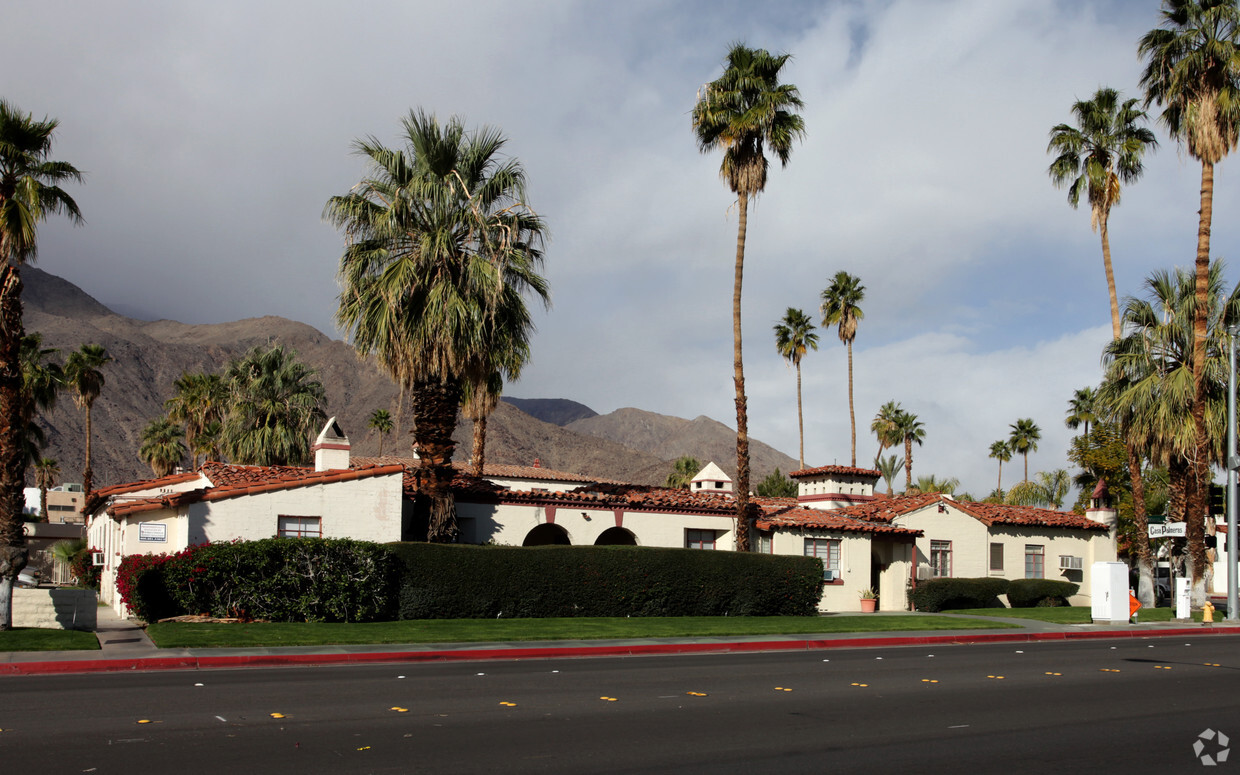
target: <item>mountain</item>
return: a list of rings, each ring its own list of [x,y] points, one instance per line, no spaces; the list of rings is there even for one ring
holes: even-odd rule
[[[317,370],[327,394],[326,413],[337,417],[358,455],[377,455],[379,442],[366,423],[373,409],[397,410],[398,389],[372,362],[360,359],[350,346],[300,322],[270,316],[219,324],[191,325],[168,320],[142,321],[117,314],[71,283],[33,267],[23,269],[26,331],[42,333],[44,346],[60,349],[59,361],[84,343],[101,343],[115,360],[103,368],[106,384],[94,405],[92,455],[97,487],[149,477],[151,473],[137,456],[142,430],[150,420],[163,415],[163,402],[171,395],[173,382],[185,372],[216,371],[252,347],[280,343],[296,351],[299,358]],[[530,465],[537,459],[545,467],[603,478],[662,485],[675,457],[689,453],[704,463],[713,460],[734,476],[735,433],[727,427],[704,416],[691,421],[627,408],[602,417],[588,407],[567,399],[503,399],[488,422],[487,462]],[[59,461],[63,482],[81,481],[84,416],[66,392],[42,421],[49,444],[44,454]],[[787,473],[796,461],[752,440],[755,483],[777,466]],[[407,410],[385,443],[386,451],[408,449],[410,425]],[[472,441],[472,424],[462,420],[455,434],[458,460],[468,458]]]

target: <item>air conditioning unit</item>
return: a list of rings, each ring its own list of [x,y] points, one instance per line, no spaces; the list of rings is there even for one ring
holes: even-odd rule
[[[91,560],[93,566],[104,566],[104,557],[103,552],[97,551],[95,552],[91,552]]]
[[[1059,558],[1059,566],[1060,570],[1076,570],[1078,571],[1083,569],[1083,559],[1080,557],[1060,555]]]
[[[836,570],[828,569],[824,569],[823,576],[823,580],[826,582],[832,582],[839,578],[839,572]]]

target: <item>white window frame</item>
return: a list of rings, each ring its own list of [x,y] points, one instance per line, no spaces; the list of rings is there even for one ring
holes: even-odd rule
[[[322,522],[321,517],[315,516],[291,515],[278,515],[277,522],[277,537],[282,538],[322,537]]]
[[[929,562],[932,578],[952,578],[952,542],[948,540],[930,540]]]
[[[704,550],[716,550],[717,531],[708,529],[686,528],[685,533],[685,548]]]
[[[840,578],[841,554],[841,540],[836,538],[817,538],[805,537],[803,545],[803,555],[810,557],[817,557],[823,561],[824,579],[829,572],[836,578]]]

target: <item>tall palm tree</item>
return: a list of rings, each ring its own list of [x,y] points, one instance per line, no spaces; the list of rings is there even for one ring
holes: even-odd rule
[[[750,472],[747,403],[745,391],[742,352],[741,303],[749,201],[764,192],[769,164],[765,154],[767,148],[786,166],[794,143],[804,135],[804,122],[798,112],[803,106],[796,85],[780,83],[780,72],[791,57],[787,54],[773,55],[763,49],[753,49],[736,42],[728,53],[723,74],[701,90],[692,113],[692,126],[701,152],[724,151],[719,174],[737,198],[738,226],[733,293],[733,361],[737,430],[737,551],[748,551],[754,518],[749,509]]]
[[[999,463],[998,475],[998,479],[996,491],[1002,493],[1002,467],[1003,463],[1009,461],[1012,455],[1012,448],[1008,442],[1004,440],[1000,440],[995,442],[990,446],[989,457],[993,459],[997,459]]]
[[[1161,25],[1140,38],[1138,51],[1147,61],[1140,83],[1145,90],[1145,105],[1158,104],[1163,110],[1159,118],[1172,136],[1201,164],[1200,208],[1195,269],[1195,307],[1192,369],[1194,390],[1191,404],[1196,447],[1196,461],[1186,494],[1187,545],[1193,568],[1194,596],[1204,597],[1203,575],[1206,564],[1204,538],[1205,492],[1209,477],[1207,460],[1210,443],[1206,417],[1207,391],[1207,320],[1214,167],[1234,149],[1240,136],[1240,9],[1235,0],[1163,0]]]
[[[463,391],[463,414],[473,423],[473,441],[471,457],[472,469],[475,476],[482,477],[484,473],[485,463],[486,431],[489,416],[494,410],[502,393],[503,377],[498,371],[494,371],[486,379],[466,382]]]
[[[871,423],[870,429],[876,436],[879,444],[879,448],[875,458],[875,465],[877,466],[884,450],[901,443],[903,439],[899,431],[898,422],[902,409],[900,403],[895,401],[889,401],[882,405]]]
[[[326,418],[322,405],[325,399],[325,391],[314,369],[297,360],[296,352],[281,345],[272,345],[269,349],[257,346],[229,364],[222,376],[230,394],[230,406],[224,425],[224,445],[226,454],[233,462],[246,465],[304,465],[311,461],[311,439]]]
[[[688,488],[694,477],[703,467],[696,457],[685,455],[678,458],[674,463],[665,483],[665,487],[676,489]]]
[[[42,333],[35,332],[23,336],[20,346],[20,360],[22,379],[20,398],[22,422],[21,442],[26,463],[32,465],[41,457],[45,439],[43,432],[37,421],[41,415],[55,408],[59,392],[64,386],[64,371],[61,365],[51,359],[60,351],[42,346]]]
[[[164,404],[169,419],[183,424],[191,458],[191,468],[197,468],[199,455],[218,458],[223,424],[230,403],[229,390],[221,375],[201,372],[192,373],[186,372],[173,382],[174,394]]]
[[[913,458],[912,451],[912,443],[922,445],[925,437],[924,425],[914,413],[901,410],[896,420],[896,425],[899,438],[903,441],[905,453],[906,491],[911,489],[913,484],[911,471]]]
[[[58,460],[47,457],[42,457],[34,463],[35,475],[35,483],[40,492],[40,519],[44,522],[48,522],[47,494],[48,490],[55,486],[60,474]]]
[[[880,457],[877,462],[877,469],[887,486],[887,495],[893,495],[893,482],[895,477],[904,465],[904,459],[894,454],[886,457]]]
[[[1191,534],[1195,517],[1188,504],[1198,452],[1191,404],[1195,389],[1192,367],[1194,331],[1197,304],[1195,271],[1155,272],[1145,282],[1147,299],[1128,299],[1123,310],[1127,336],[1110,344],[1104,353],[1105,378],[1099,390],[1099,402],[1110,419],[1118,423],[1129,450],[1130,476],[1145,458],[1168,469],[1171,480],[1171,513],[1186,521]],[[1227,368],[1225,329],[1240,320],[1240,284],[1226,292],[1222,282],[1223,266],[1218,260],[1210,266],[1207,302],[1206,420],[1209,442],[1203,467],[1223,461],[1226,426],[1225,391]],[[1137,549],[1142,600],[1153,600],[1152,560],[1147,543],[1137,539]],[[1145,534],[1144,494],[1134,490],[1134,503],[1139,509],[1135,519],[1138,536]],[[1197,603],[1204,602],[1204,588],[1195,569],[1193,594]]]
[[[139,454],[142,461],[151,467],[156,478],[170,475],[185,458],[186,450],[183,431],[178,423],[166,417],[162,417],[151,421],[142,432]]]
[[[1158,146],[1154,134],[1142,124],[1149,118],[1145,112],[1137,107],[1138,99],[1121,100],[1119,91],[1102,86],[1091,100],[1077,100],[1071,109],[1077,125],[1060,124],[1052,128],[1047,151],[1057,155],[1048,170],[1054,186],[1068,189],[1068,202],[1074,209],[1078,207],[1083,194],[1090,208],[1092,230],[1100,233],[1106,280],[1110,299],[1113,337],[1121,336],[1119,306],[1112,265],[1108,228],[1110,209],[1121,202],[1121,185],[1135,182],[1143,172],[1142,158],[1145,152]]]
[[[1041,438],[1040,429],[1031,418],[1021,418],[1010,426],[1009,443],[1014,453],[1021,454],[1024,458],[1024,481],[1028,481],[1028,454],[1037,451],[1037,443]]]
[[[953,495],[960,484],[959,480],[953,477],[940,479],[935,475],[931,474],[926,476],[919,476],[915,484],[910,488],[912,492],[929,493],[940,493],[949,495]]]
[[[81,173],[70,164],[50,159],[54,131],[59,123],[54,119],[37,120],[6,100],[0,99],[0,631],[11,629],[11,596],[13,581],[29,559],[20,516],[23,512],[26,465],[28,460],[22,394],[21,344],[24,337],[20,268],[37,256],[37,230],[39,223],[54,214],[65,214],[75,223],[83,222],[78,206],[60,184],[83,179]]]
[[[100,369],[113,360],[102,345],[94,344],[84,344],[68,356],[64,370],[66,386],[72,391],[74,400],[78,407],[84,410],[85,424],[85,454],[83,476],[84,497],[89,498],[92,491],[93,473],[91,462],[92,411],[93,405],[105,384],[105,377]]]
[[[394,421],[390,412],[385,409],[377,409],[373,411],[368,420],[368,427],[378,433],[379,437],[379,457],[383,456],[384,437],[393,431],[394,425]]]
[[[342,286],[336,318],[360,353],[373,356],[411,397],[419,462],[419,489],[430,501],[428,539],[451,541],[457,532],[455,504],[450,490],[455,424],[464,384],[487,378],[495,370],[512,380],[510,352],[524,352],[534,327],[524,296],[528,294],[549,305],[548,285],[540,274],[547,226],[526,202],[526,173],[519,161],[500,156],[507,141],[498,130],[488,127],[468,132],[459,117],[442,124],[419,110],[403,119],[405,149],[388,149],[373,138],[355,141],[354,147],[369,163],[368,175],[348,194],[329,199],[323,216],[344,232],[346,243],[338,274]]]
[[[802,399],[801,361],[809,349],[818,350],[818,336],[815,332],[815,327],[810,317],[801,310],[790,307],[786,311],[784,318],[774,326],[777,350],[784,359],[795,366],[797,379],[797,400],[799,439],[799,466],[805,468]]]
[[[1066,427],[1073,430],[1083,426],[1083,436],[1088,437],[1090,424],[1098,421],[1098,402],[1096,390],[1091,386],[1075,390],[1073,397],[1069,402],[1069,409],[1065,422]]]
[[[857,278],[844,271],[840,271],[834,276],[830,286],[821,293],[822,302],[821,306],[822,322],[824,326],[837,325],[839,339],[847,346],[848,374],[848,385],[851,443],[851,466],[856,467],[856,432],[853,391],[853,363],[852,344],[856,336],[857,324],[865,316],[859,304],[864,298],[865,289]]]

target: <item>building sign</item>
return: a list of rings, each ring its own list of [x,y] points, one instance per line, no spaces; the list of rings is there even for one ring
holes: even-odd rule
[[[1174,522],[1176,523],[1154,524],[1148,525],[1148,532],[1149,538],[1157,538],[1186,537],[1187,524],[1183,522]]]
[[[140,542],[158,542],[162,543],[167,541],[167,525],[163,523],[144,522],[139,524],[139,538]]]

